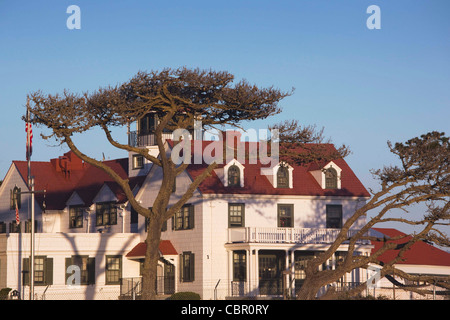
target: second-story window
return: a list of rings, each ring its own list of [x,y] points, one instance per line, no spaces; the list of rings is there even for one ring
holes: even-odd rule
[[[114,202],[105,202],[103,203],[97,203],[96,206],[96,225],[99,226],[113,225],[117,224],[117,209]]]
[[[238,166],[237,165],[233,165],[228,168],[228,186],[231,187],[239,187],[240,185],[240,170]]]
[[[192,205],[185,205],[178,211],[172,219],[172,228],[175,230],[184,230],[193,229],[194,227],[194,206]]]
[[[283,166],[281,166],[278,168],[277,175],[277,188],[289,188],[289,172],[287,168]]]
[[[278,227],[282,227],[284,228],[289,227],[294,227],[293,204],[278,204]]]
[[[228,205],[229,211],[229,226],[230,228],[235,227],[243,227],[246,225],[244,224],[245,218],[245,204],[241,203],[231,203]]]
[[[139,120],[139,135],[144,135],[148,134],[153,133],[156,127],[156,117],[154,113],[149,113]]]
[[[82,228],[83,226],[83,213],[84,211],[82,207],[80,206],[70,206],[69,209],[69,228]]]
[[[327,205],[326,208],[326,228],[342,228],[342,205]]]

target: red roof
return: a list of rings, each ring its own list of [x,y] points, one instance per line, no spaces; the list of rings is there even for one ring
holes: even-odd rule
[[[267,176],[261,174],[261,169],[268,166],[263,164],[258,160],[256,164],[248,163],[243,163],[244,167],[244,187],[225,187],[220,179],[214,171],[210,177],[206,178],[199,188],[202,193],[215,194],[233,193],[240,194],[260,194],[283,195],[300,195],[323,196],[347,196],[370,197],[370,195],[363,185],[348,165],[344,159],[337,159],[332,161],[342,169],[341,176],[341,189],[323,189],[310,172],[321,169],[316,164],[302,165],[297,165],[289,164],[294,168],[293,173],[293,188],[275,188],[269,180]],[[206,162],[201,164],[192,164],[188,166],[187,171],[193,180],[199,175],[208,167]],[[245,151],[249,150],[250,143],[258,150],[258,142],[240,142],[244,145]],[[321,147],[325,147],[332,151],[336,150],[332,144],[322,144]],[[201,150],[204,150],[212,141],[203,141]],[[190,151],[195,152],[194,141]],[[172,140],[167,140],[170,146],[174,145]],[[223,168],[224,164],[217,166],[217,168]],[[191,163],[195,163],[192,159]]]
[[[120,202],[126,201],[126,197],[121,189],[106,172],[87,163],[83,162],[70,151],[62,157],[45,162],[31,161],[31,175],[35,177],[35,190],[46,190],[45,199],[46,209],[51,210],[60,210],[66,208],[66,203],[75,190],[87,206],[91,205],[94,198],[105,183],[109,186]],[[104,161],[104,162],[123,178],[127,178],[128,174],[128,158]],[[13,161],[14,164],[25,182],[27,181],[27,174],[28,170],[26,161]],[[134,178],[130,178],[130,185],[132,188],[143,181],[144,177],[138,177]],[[44,193],[36,193],[36,200],[41,206],[44,200]]]
[[[145,253],[147,246],[145,242],[139,242],[126,256],[126,257],[131,258],[140,258],[145,257]],[[170,241],[171,240],[161,240],[159,246],[159,250],[162,255],[176,255],[178,254],[174,247]]]
[[[410,249],[406,251],[403,257],[404,259],[396,264],[423,265],[450,266],[450,253],[439,249],[429,244],[422,241],[419,241],[412,245]],[[387,228],[375,228],[373,229],[385,235],[388,242],[390,238],[400,236],[406,236],[404,239],[392,241],[399,244],[406,243],[411,237],[402,232],[395,229]],[[382,254],[379,258],[380,261],[387,263],[393,260],[397,255],[399,250],[389,250]],[[383,242],[372,241],[374,247],[372,250],[372,254],[383,246]]]

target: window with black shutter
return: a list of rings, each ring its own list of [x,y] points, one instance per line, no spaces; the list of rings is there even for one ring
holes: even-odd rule
[[[34,285],[38,286],[51,285],[53,284],[53,259],[46,256],[34,256]],[[23,274],[23,279],[24,285],[30,285],[30,258],[23,258],[23,264],[22,268]]]
[[[189,204],[184,206],[175,214],[175,215],[172,219],[172,228],[175,230],[184,230],[193,229],[194,227],[194,206]]]
[[[195,280],[195,255],[191,252],[183,252],[180,256],[180,281],[183,282],[191,282]]]
[[[73,273],[73,271],[67,272],[70,266],[78,266],[80,273],[80,285],[88,285],[95,284],[95,258],[83,255],[74,255],[65,259],[65,270],[66,270],[65,274],[66,284],[68,279]]]

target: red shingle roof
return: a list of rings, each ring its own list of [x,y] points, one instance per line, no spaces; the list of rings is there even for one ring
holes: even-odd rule
[[[450,253],[439,249],[422,241],[419,241],[413,244],[409,250],[405,252],[404,259],[403,261],[398,262],[398,264],[423,265],[446,266],[450,266]],[[375,228],[373,229],[385,235],[388,242],[390,237],[406,236],[406,234],[395,229],[387,228]],[[379,260],[385,263],[393,260],[398,255],[398,250],[391,250],[386,252],[379,257]],[[383,246],[383,242],[379,242],[371,241],[374,246],[371,252],[375,252]],[[408,235],[405,239],[394,241],[396,243],[401,244],[406,242],[412,237]]]
[[[269,180],[267,176],[261,174],[261,169],[265,167],[259,160],[256,164],[248,163],[243,163],[244,167],[244,187],[225,187],[215,172],[209,177],[199,186],[199,190],[203,193],[214,194],[233,193],[240,194],[259,194],[282,195],[299,195],[322,196],[347,196],[370,197],[370,195],[363,185],[348,165],[344,159],[337,159],[332,161],[342,169],[341,176],[341,189],[323,189],[312,175],[311,171],[320,169],[317,164],[303,165],[290,165],[294,168],[293,173],[293,188],[275,188]],[[192,164],[188,166],[187,171],[193,180],[198,177],[209,164],[204,163],[202,164]],[[252,143],[256,145],[258,151],[257,142],[242,142],[246,151]],[[332,151],[336,150],[332,144],[324,144],[320,147],[325,147]],[[203,141],[201,150],[204,150],[212,141]],[[191,152],[195,153],[194,143],[192,141]],[[172,140],[167,140],[170,146],[174,145]],[[216,168],[223,168],[225,164],[224,163]],[[190,163],[194,163],[193,159]]]
[[[43,162],[31,161],[31,175],[35,177],[35,190],[46,190],[45,199],[46,209],[51,210],[60,210],[66,208],[66,203],[75,190],[87,206],[91,205],[94,198],[102,186],[106,183],[118,199],[119,203],[126,200],[124,193],[121,189],[106,172],[87,163],[84,163],[70,151],[60,158],[66,158],[70,160],[68,164],[60,166],[56,158],[48,162]],[[128,174],[128,158],[105,161],[104,162],[123,178],[127,178]],[[27,161],[13,161],[14,164],[25,182],[27,179]],[[137,184],[142,183],[144,177],[130,178],[130,185],[132,188]],[[37,203],[42,206],[44,199],[43,193],[36,193],[36,199]]]
[[[141,258],[145,257],[145,253],[147,246],[145,242],[140,242],[125,256],[128,258]],[[162,256],[163,255],[176,255],[178,254],[170,240],[161,240],[159,246],[159,250]]]

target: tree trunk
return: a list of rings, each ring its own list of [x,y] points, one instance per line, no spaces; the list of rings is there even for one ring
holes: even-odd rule
[[[142,295],[142,300],[154,300],[156,296],[157,267],[159,258],[159,246],[161,233],[161,229],[162,225],[155,219],[151,218],[148,224],[147,235],[145,243],[146,243],[146,250],[145,257],[143,274]]]
[[[297,299],[300,300],[312,300],[316,299],[316,296],[322,286],[322,285],[318,284],[318,281],[316,281],[310,277],[306,277],[305,281],[304,282],[299,290],[297,294]]]

